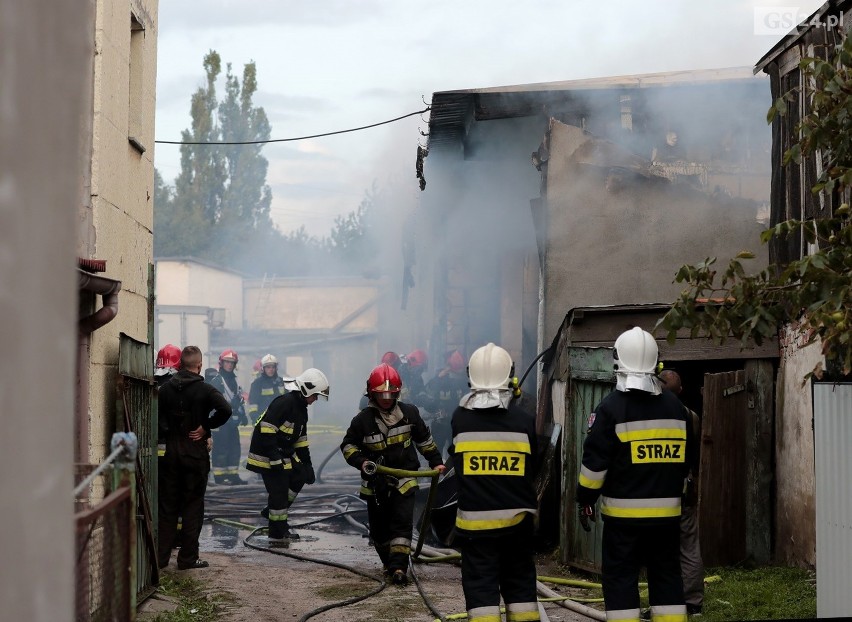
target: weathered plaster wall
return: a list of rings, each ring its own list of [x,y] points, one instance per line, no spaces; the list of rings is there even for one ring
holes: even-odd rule
[[[107,260],[107,277],[121,281],[118,317],[92,335],[90,354],[89,416],[90,420],[90,459],[96,462],[108,452],[109,439],[114,428],[115,394],[119,333],[123,332],[142,342],[148,342],[149,284],[149,268],[153,255],[153,187],[154,121],[156,73],[157,0],[130,0],[115,2],[97,2],[95,29],[94,90],[91,182],[91,202],[93,233],[82,252],[86,256]],[[145,29],[139,35],[138,55],[134,56],[136,74],[141,81],[141,88],[131,96],[131,13]],[[128,142],[131,135],[146,148],[143,154]],[[136,116],[131,121],[131,109]]]
[[[677,271],[684,263],[696,263],[708,257],[718,257],[721,266],[743,249],[752,250],[759,257],[751,263],[756,271],[767,265],[766,247],[760,243],[759,234],[763,227],[756,222],[756,214],[751,205],[738,199],[716,198],[697,189],[672,186],[668,181],[648,176],[648,161],[606,141],[597,141],[579,128],[552,121],[549,137],[549,159],[547,171],[546,224],[547,250],[544,272],[545,310],[544,341],[550,343],[568,311],[574,307],[592,305],[667,302],[674,300],[683,286],[673,282]]]
[[[788,327],[784,330],[781,342],[782,352],[777,384],[777,408],[775,434],[776,502],[775,548],[777,561],[784,564],[812,567],[816,565],[814,450],[812,393],[810,383],[804,383],[803,378],[823,359],[819,344],[803,345],[803,340]]]

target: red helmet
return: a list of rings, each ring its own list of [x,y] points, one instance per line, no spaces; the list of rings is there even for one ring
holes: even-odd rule
[[[423,368],[425,369],[428,364],[428,358],[425,352],[421,349],[417,349],[407,355],[406,359],[410,368]]]
[[[235,366],[239,361],[238,355],[235,350],[230,349],[226,349],[220,354],[219,358],[219,362],[220,368],[224,361],[230,361],[234,362]]]
[[[261,359],[257,359],[253,365],[253,371],[259,374],[262,370],[262,364]]]
[[[166,368],[179,369],[181,357],[181,349],[172,344],[167,344],[158,351],[156,361],[156,368]]]
[[[451,371],[456,372],[462,372],[465,368],[465,360],[463,356],[459,350],[454,350],[448,355],[446,360],[447,364]]]
[[[386,363],[382,363],[371,371],[370,375],[367,382],[367,393],[384,393],[399,394],[402,387],[402,381],[397,371],[392,367]]]
[[[401,362],[401,360],[397,353],[392,351],[388,351],[383,355],[380,362],[386,364],[397,370]]]

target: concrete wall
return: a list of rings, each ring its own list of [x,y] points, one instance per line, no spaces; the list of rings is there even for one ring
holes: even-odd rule
[[[142,342],[148,342],[149,302],[149,267],[152,262],[153,242],[153,171],[156,68],[157,0],[97,2],[95,34],[93,129],[91,177],[91,202],[92,228],[80,244],[80,256],[107,260],[106,277],[122,281],[117,318],[93,334],[91,339],[89,400],[90,460],[96,462],[108,453],[109,439],[114,428],[115,394],[119,333],[123,332]],[[131,31],[131,15],[135,16],[142,30]],[[138,145],[131,144],[131,136]]]
[[[737,198],[717,197],[699,189],[671,184],[668,180],[650,175],[648,161],[612,143],[595,139],[578,128],[552,121],[549,136],[549,159],[546,176],[546,256],[543,274],[545,297],[543,342],[550,344],[568,310],[580,306],[614,304],[667,302],[674,300],[683,286],[673,282],[677,270],[685,263],[696,263],[708,257],[718,257],[723,270],[729,259],[745,248],[751,250],[759,257],[749,264],[756,271],[768,265],[766,247],[760,243],[759,234],[762,229],[753,202]]]
[[[0,600],[5,620],[75,620],[73,583],[75,556],[73,509],[73,415],[76,347],[77,281],[75,270],[75,206],[83,201],[84,164],[89,156],[84,142],[91,105],[91,69],[94,2],[57,3],[46,0],[0,0],[0,56],[7,61],[0,63],[0,291],[3,344],[14,356],[0,357],[0,400],[7,405],[26,403],[26,408],[7,411],[7,419],[15,423],[0,439],[0,487],[6,494],[0,519]],[[45,356],[49,357],[49,374],[45,373]]]
[[[313,331],[330,329],[342,322],[351,314],[371,301],[377,301],[380,295],[379,282],[344,278],[279,278],[263,287],[260,280],[246,281],[244,291],[244,306],[247,327],[268,330]],[[341,333],[359,332],[376,329],[378,316],[377,304],[372,304],[342,328]]]
[[[804,345],[804,341],[788,326],[782,332],[781,346],[782,352],[777,382],[775,438],[776,500],[775,547],[777,562],[813,568],[816,563],[814,450],[812,393],[810,383],[804,383],[803,378],[823,359],[819,344]]]
[[[225,309],[224,329],[237,330],[243,328],[243,314],[242,299],[243,277],[236,273],[192,261],[180,260],[157,260],[156,265],[156,301],[158,305],[190,305]]]

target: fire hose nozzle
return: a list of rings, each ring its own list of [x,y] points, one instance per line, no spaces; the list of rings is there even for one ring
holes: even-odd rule
[[[377,471],[377,463],[370,461],[365,461],[362,466],[362,471],[367,475],[374,475]]]

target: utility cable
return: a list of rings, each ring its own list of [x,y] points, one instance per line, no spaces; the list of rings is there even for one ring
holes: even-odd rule
[[[428,106],[422,110],[413,112],[391,119],[363,126],[348,129],[297,137],[248,141],[177,141],[155,140],[155,144],[190,145],[249,145],[273,143],[298,141],[341,134],[364,130],[395,122],[403,119],[430,111],[431,107]]]

